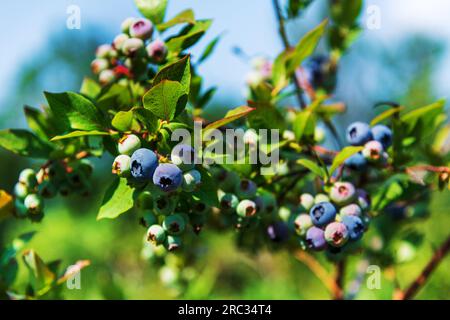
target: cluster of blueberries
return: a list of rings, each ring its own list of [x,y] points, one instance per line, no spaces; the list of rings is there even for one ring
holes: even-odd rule
[[[213,175],[219,186],[218,194],[219,208],[222,214],[223,222],[232,224],[237,230],[247,228],[253,225],[257,225],[262,218],[270,216],[276,212],[277,204],[275,196],[267,191],[257,187],[256,183],[249,179],[241,179],[237,173],[233,171],[228,171],[221,168],[215,168]]]
[[[305,193],[300,196],[300,207],[303,212],[296,216],[293,222],[295,231],[300,237],[303,243],[310,249],[317,251],[328,249],[331,252],[339,252],[345,245],[360,240],[367,229],[369,221],[368,211],[370,207],[370,200],[367,193],[361,189],[355,189],[354,185],[348,182],[336,182],[330,190],[328,195],[322,193],[315,196]]]
[[[76,193],[84,196],[88,196],[92,190],[89,178],[91,177],[93,170],[92,164],[86,159],[69,162],[57,160],[52,160],[47,163],[37,172],[29,168],[24,170],[20,173],[18,181],[14,188],[16,214],[19,218],[23,218],[27,217],[36,222],[40,221],[43,217],[44,199],[55,197],[58,193],[63,196],[67,196],[72,193]]]
[[[169,252],[177,249],[181,244],[180,236],[185,230],[188,223],[192,224],[197,232],[203,223],[193,219],[187,214],[175,213],[180,203],[178,191],[182,191],[190,193],[195,191],[201,183],[201,173],[195,169],[196,157],[195,149],[188,145],[182,144],[175,146],[172,150],[170,158],[171,163],[160,163],[157,154],[150,149],[142,148],[140,139],[136,135],[130,134],[125,136],[118,142],[118,150],[120,155],[116,157],[112,166],[113,173],[130,180],[130,182],[141,184],[147,184],[150,189],[141,192],[137,200],[137,206],[140,211],[143,225],[148,227],[147,240],[157,246],[164,245]],[[204,213],[208,209],[206,205],[198,202],[188,206],[196,213]]]
[[[361,152],[357,153],[346,160],[345,164],[348,168],[359,171],[366,169],[370,165],[385,165],[388,160],[387,150],[392,144],[392,133],[391,129],[384,125],[376,125],[371,128],[369,124],[361,122],[354,122],[347,129],[346,136],[349,143],[354,146],[363,146],[364,148]]]
[[[161,64],[165,62],[168,52],[167,47],[163,41],[159,39],[152,40],[154,28],[150,20],[143,18],[127,18],[122,24],[122,33],[116,36],[112,44],[105,44],[98,47],[96,53],[96,57],[91,64],[91,68],[94,74],[98,75],[101,84],[106,85],[116,81],[126,83],[128,78],[134,78],[139,73],[146,70],[148,63]]]

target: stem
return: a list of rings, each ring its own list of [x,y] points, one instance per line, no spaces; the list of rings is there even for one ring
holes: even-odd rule
[[[344,290],[343,286],[344,282],[345,266],[345,259],[340,261],[336,263],[335,290],[334,289],[333,294],[334,300],[343,300],[344,296]]]
[[[450,235],[446,240],[441,246],[434,254],[431,259],[421,273],[411,285],[400,294],[399,299],[402,300],[408,300],[412,299],[429,279],[431,275],[436,268],[450,250]]]
[[[291,49],[287,35],[284,20],[278,0],[272,0],[273,5],[275,12],[278,24],[278,28],[279,34],[283,43],[285,50],[287,50]],[[306,108],[306,104],[302,95],[302,91],[296,74],[294,73],[292,77],[292,81],[293,81],[295,86],[297,98],[300,105],[302,109]]]

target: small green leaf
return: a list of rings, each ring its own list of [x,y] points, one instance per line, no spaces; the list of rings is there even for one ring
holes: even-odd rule
[[[229,111],[228,111],[224,118],[222,119],[209,124],[203,130],[203,136],[206,136],[211,130],[220,128],[221,127],[236,120],[246,116],[247,115],[251,112],[255,110],[256,109],[246,106],[242,106]]]
[[[158,118],[149,110],[141,107],[136,107],[132,109],[132,110],[136,117],[140,122],[144,124],[149,133],[154,133],[157,131],[159,122]]]
[[[155,86],[150,89],[143,97],[143,107],[149,110],[157,117],[162,120],[169,121],[176,117],[184,108],[187,102],[187,96],[185,92],[185,89],[180,82],[167,80],[163,80]]]
[[[159,24],[163,22],[166,12],[168,0],[134,0],[137,7],[142,14],[144,16],[150,20],[155,24]]]
[[[198,169],[201,174],[201,184],[198,190],[193,193],[193,196],[209,206],[217,206],[218,202],[217,193],[217,184],[212,177],[211,173],[202,168]]]
[[[391,108],[387,110],[380,114],[371,121],[370,125],[373,126],[391,117],[396,114],[401,112],[401,111],[405,108],[401,106],[399,107]]]
[[[166,44],[168,48],[171,55],[176,56],[184,50],[190,47],[199,41],[212,24],[212,20],[197,20],[194,25],[190,25],[186,27],[177,35],[167,39]]]
[[[24,110],[25,116],[29,127],[37,136],[45,141],[48,140],[52,136],[53,130],[51,130],[49,121],[43,113],[37,109],[25,105]]]
[[[159,32],[163,32],[169,28],[179,24],[187,23],[192,25],[195,24],[195,19],[194,12],[190,9],[188,9],[181,12],[173,18],[168,21],[165,22],[157,25],[157,28]]]
[[[31,132],[25,130],[17,129],[8,129],[0,131],[0,146],[7,150],[19,155],[34,158],[48,158],[49,153],[52,151],[52,146],[44,142]]]
[[[186,94],[189,94],[190,91],[191,75],[190,57],[189,55],[171,64],[166,66],[158,72],[153,81],[153,87],[165,80],[175,81],[180,83],[183,87]]]
[[[419,121],[423,123],[425,128],[430,125],[434,125],[433,121],[441,114],[443,113],[444,108],[446,100],[440,100],[434,103],[414,110],[410,112],[405,114],[400,118],[402,122],[406,123],[410,131],[415,128]]]
[[[316,123],[316,116],[311,110],[307,109],[298,113],[294,121],[293,126],[293,130],[295,134],[297,141],[312,139],[314,138],[314,135]]]
[[[211,55],[218,43],[221,37],[221,35],[215,37],[206,47],[199,59],[198,62],[198,63],[202,63],[203,62]]]
[[[30,283],[32,287],[34,292],[34,296],[38,297],[44,294],[49,291],[55,280],[56,276],[48,267],[43,261],[37,254],[34,250],[29,250],[23,253],[23,260],[29,271]]]
[[[91,99],[94,99],[100,94],[101,90],[101,86],[95,80],[88,78],[84,78],[80,91],[81,94]]]
[[[318,165],[314,162],[308,159],[300,159],[296,161],[298,162],[297,163],[303,166],[308,169],[319,177],[321,177],[324,181],[326,178],[326,172]]]
[[[62,123],[66,129],[83,130],[101,130],[105,122],[101,113],[92,102],[83,96],[73,92],[55,93],[44,92],[45,95],[51,109],[56,118]]]
[[[129,110],[131,111],[121,111],[116,114],[112,120],[112,126],[118,130],[122,132],[128,131],[131,129],[134,117],[133,111]]]
[[[74,131],[68,134],[59,136],[56,136],[51,139],[51,141],[58,141],[67,139],[83,137],[88,136],[106,136],[111,135],[107,132],[99,131],[94,130],[92,131]]]
[[[289,75],[293,74],[302,62],[313,53],[325,31],[329,20],[325,20],[315,28],[306,34],[299,42],[290,56],[287,65],[287,71]]]
[[[111,86],[103,88],[96,101],[97,106],[102,110],[106,111],[112,108],[116,110],[121,110],[125,109],[128,110],[130,106],[134,104],[132,92],[129,86],[125,86],[117,84],[114,84]]]
[[[287,75],[286,64],[290,55],[290,52],[286,51],[284,51],[278,55],[274,62],[272,72],[272,80],[274,87],[272,94],[277,95],[283,88],[287,86],[289,82],[288,79]]]
[[[363,147],[355,146],[348,146],[350,147],[345,147],[342,151],[337,154],[332,163],[330,170],[330,175],[332,175],[336,169],[340,166],[349,158],[353,155],[363,150],[364,149]]]
[[[106,192],[98,215],[96,220],[106,219],[114,219],[133,208],[134,202],[133,197],[134,189],[128,185],[127,179],[123,178],[117,178],[113,183]]]

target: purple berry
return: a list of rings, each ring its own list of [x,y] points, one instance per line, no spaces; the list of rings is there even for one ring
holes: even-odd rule
[[[168,52],[168,50],[164,42],[158,39],[149,44],[146,48],[147,53],[149,57],[153,62],[157,63],[161,63],[166,59]]]
[[[158,164],[158,160],[156,154],[152,151],[148,149],[141,148],[141,149],[136,150],[133,154],[131,158],[131,174],[136,180],[141,181],[148,181],[152,180],[155,171]]]
[[[383,145],[384,149],[386,149],[392,145],[392,133],[391,129],[384,125],[375,125],[371,130],[372,135],[374,140],[378,141],[379,142]]]
[[[345,161],[345,165],[349,168],[353,170],[361,171],[364,170],[367,166],[367,162],[366,158],[361,154],[363,153],[358,152],[350,157]]]
[[[267,231],[267,233],[270,239],[271,240],[278,243],[286,241],[289,237],[289,231],[288,227],[285,222],[278,221],[268,226]]]
[[[140,18],[133,21],[131,25],[129,30],[130,36],[134,38],[138,38],[144,40],[150,39],[153,33],[153,25],[150,20],[144,18]]]
[[[347,128],[347,134],[346,134],[348,142],[352,145],[359,146],[363,145],[367,142],[373,139],[370,127],[367,123],[360,122],[356,122],[352,124]]]
[[[183,179],[183,175],[181,170],[177,166],[173,164],[160,164],[156,169],[153,176],[153,183],[157,186],[163,191],[168,192],[174,191],[180,187],[182,183]]]
[[[339,212],[341,216],[360,216],[362,213],[362,211],[360,207],[356,204],[350,204],[340,209],[340,212]]]
[[[363,222],[359,217],[355,216],[345,216],[342,218],[342,222],[346,227],[348,231],[348,236],[351,241],[356,241],[360,239],[363,235],[365,230],[365,226]]]
[[[318,227],[322,227],[335,220],[336,214],[336,208],[329,202],[323,202],[313,206],[310,211],[310,216],[313,224]]]
[[[308,248],[313,249],[311,250],[319,251],[325,249],[327,244],[325,239],[324,232],[322,229],[313,226],[313,227],[309,228],[306,234],[306,241]]]

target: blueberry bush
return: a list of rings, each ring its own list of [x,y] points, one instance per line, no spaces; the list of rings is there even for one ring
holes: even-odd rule
[[[413,224],[427,218],[431,192],[450,189],[450,159],[447,145],[448,133],[443,100],[418,108],[412,108],[392,102],[382,102],[374,106],[379,114],[370,123],[354,122],[342,133],[335,128],[336,116],[346,111],[345,102],[336,101],[334,95],[340,61],[360,32],[358,21],[363,5],[360,0],[329,1],[329,18],[313,28],[295,44],[289,44],[284,24],[287,20],[297,18],[312,1],[290,0],[283,5],[273,0],[280,36],[285,48],[274,60],[262,57],[252,59],[252,70],[247,76],[247,103],[229,111],[222,120],[211,121],[204,117],[204,109],[215,93],[216,88],[205,88],[197,68],[207,59],[213,59],[214,47],[220,43],[219,36],[209,43],[198,57],[188,52],[209,29],[212,20],[198,20],[190,9],[170,18],[165,17],[167,0],[135,0],[142,16],[125,19],[111,43],[99,46],[91,65],[93,76],[86,77],[79,92],[44,93],[47,104],[42,110],[26,107],[24,111],[30,130],[8,129],[0,131],[0,146],[18,155],[38,160],[33,167],[21,171],[13,191],[0,193],[0,213],[3,218],[27,219],[35,224],[45,218],[45,202],[57,196],[89,197],[93,192],[91,177],[95,169],[89,159],[113,157],[112,172],[116,177],[104,196],[97,219],[115,219],[124,214],[136,215],[136,230],[143,238],[142,257],[160,268],[161,281],[182,291],[197,274],[193,264],[207,246],[201,235],[203,230],[234,230],[238,247],[251,253],[264,249],[276,250],[285,249],[307,265],[325,284],[334,299],[352,298],[353,293],[345,290],[345,268],[347,257],[358,255],[376,265],[387,268],[398,262],[423,235],[406,233],[400,242],[393,237],[403,224]],[[23,299],[58,296],[58,286],[90,263],[81,260],[62,274],[57,272],[58,263],[46,263],[32,250],[23,251],[22,257],[31,275],[26,292],[17,293],[12,286],[17,273],[17,256],[33,234],[24,234],[2,250],[0,257],[0,294],[5,297]],[[227,155],[218,153],[206,155],[203,150],[215,142],[204,138],[200,143],[171,139],[178,130],[195,134],[194,123],[201,123],[202,137],[232,129],[244,130],[242,161],[213,163]],[[411,299],[448,251],[450,246],[448,238],[432,258],[420,277],[408,287],[395,289],[391,298]],[[336,277],[324,276],[316,259],[321,254],[336,266]],[[277,152],[280,161],[274,166],[250,161],[252,151],[267,157]],[[277,141],[262,142],[260,129],[277,129],[281,138]],[[378,246],[364,240],[368,232],[376,235],[383,244]],[[327,49],[327,54],[316,54],[315,49],[321,40]],[[339,147],[333,150],[323,147],[324,141],[332,141]],[[261,174],[263,168],[271,174]]]

